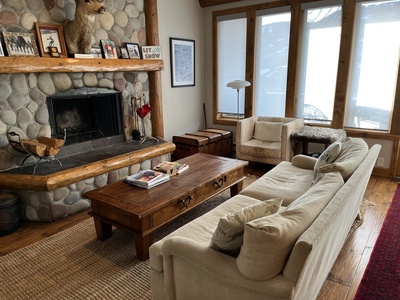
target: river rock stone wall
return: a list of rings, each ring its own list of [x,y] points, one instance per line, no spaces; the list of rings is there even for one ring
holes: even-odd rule
[[[89,88],[101,88],[122,91],[122,100],[123,126],[126,138],[130,138],[131,127],[130,120],[132,114],[131,95],[144,95],[148,104],[149,98],[148,72],[122,72],[108,73],[100,72],[98,73],[46,73],[0,74],[0,171],[8,170],[19,166],[25,156],[17,153],[8,143],[7,132],[13,131],[19,134],[24,139],[32,139],[42,136],[50,136],[49,116],[46,103],[46,97],[72,89]],[[153,162],[147,161],[139,164],[82,181],[72,185],[47,192],[23,191],[11,191],[18,195],[24,219],[50,222],[90,207],[89,201],[81,196],[87,191],[121,179],[143,168],[149,167]],[[96,24],[92,39],[93,46],[99,46],[101,39],[112,39],[118,48],[128,42],[146,46],[144,0],[103,0],[107,12],[96,17]],[[34,32],[34,22],[60,24],[74,18],[75,8],[75,0],[54,0],[52,5],[44,6],[51,1],[35,0],[0,0],[0,31],[25,32]],[[148,117],[145,123],[145,132],[151,136],[151,121]],[[155,158],[155,162],[159,162],[161,158]]]

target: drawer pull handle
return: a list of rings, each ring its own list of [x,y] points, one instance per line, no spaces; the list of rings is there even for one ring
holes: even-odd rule
[[[185,208],[189,207],[190,203],[193,198],[192,196],[187,196],[187,198],[183,200],[179,200],[178,203],[182,203],[184,207],[187,207]]]
[[[214,182],[213,185],[216,189],[221,188],[222,188],[222,187],[224,183],[225,181],[226,183],[226,176],[223,177],[219,179],[220,180]]]

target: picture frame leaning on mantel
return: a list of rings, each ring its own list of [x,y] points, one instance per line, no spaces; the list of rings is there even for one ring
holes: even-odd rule
[[[57,24],[41,23],[35,22],[35,29],[38,41],[40,53],[41,57],[67,57],[67,52],[63,32],[63,28],[61,24]],[[60,56],[51,55],[51,47],[57,47]]]
[[[32,57],[39,56],[39,53],[37,47],[35,38],[34,33],[14,32],[8,32],[4,31],[2,32],[7,52],[9,57]]]

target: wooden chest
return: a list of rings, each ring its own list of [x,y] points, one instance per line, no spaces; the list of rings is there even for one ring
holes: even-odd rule
[[[219,129],[208,129],[191,133],[187,133],[183,135],[179,136],[173,136],[173,143],[177,146],[173,154],[173,159],[176,160],[183,158],[196,153],[204,153],[221,156],[230,156],[232,153],[232,133],[233,132]]]

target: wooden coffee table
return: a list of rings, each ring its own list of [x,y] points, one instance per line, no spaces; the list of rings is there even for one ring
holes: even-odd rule
[[[134,234],[137,257],[142,260],[149,259],[148,249],[152,243],[152,233],[158,228],[190,210],[208,199],[230,187],[231,196],[236,195],[243,188],[244,168],[249,162],[199,153],[179,160],[188,164],[190,168],[180,175],[172,176],[171,180],[148,190],[132,186],[122,181],[117,182],[95,190],[87,192],[84,196],[91,200],[91,210],[90,215],[93,216],[98,240],[104,240],[110,237],[112,233],[112,226],[125,230]]]

